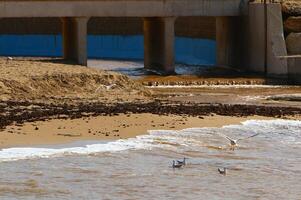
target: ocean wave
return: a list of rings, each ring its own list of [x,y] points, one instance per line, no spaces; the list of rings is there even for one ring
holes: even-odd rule
[[[92,144],[79,147],[63,148],[58,149],[52,148],[12,148],[4,149],[0,151],[0,161],[12,161],[25,159],[44,158],[55,157],[60,156],[77,154],[78,155],[97,153],[106,152],[115,152],[128,150],[133,149],[139,149],[143,148],[145,149],[149,148],[149,146],[140,142],[139,143],[140,139],[138,137],[134,139],[120,140],[114,142],[110,142],[97,144]]]
[[[267,140],[275,140],[274,142],[280,141],[286,144],[300,144],[301,140],[301,136],[300,132],[301,128],[301,121],[287,120],[249,120],[237,125],[228,125],[221,128],[191,128],[178,131],[166,130],[150,130],[148,135],[142,135],[135,138],[125,139],[105,143],[93,144],[78,147],[62,148],[11,148],[0,150],[0,162],[21,160],[26,159],[46,158],[70,155],[85,155],[106,152],[120,152],[130,150],[140,150],[138,149],[150,150],[157,148],[172,151],[177,151],[198,150],[212,144],[217,146],[228,143],[220,137],[220,133],[236,138],[237,137],[245,137],[255,133],[259,133],[259,136]]]

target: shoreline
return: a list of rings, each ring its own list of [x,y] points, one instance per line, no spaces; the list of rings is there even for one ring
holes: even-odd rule
[[[285,119],[301,120],[301,108],[279,105],[225,104],[209,104],[189,102],[158,101],[144,101],[115,103],[91,102],[87,101],[72,104],[68,103],[61,104],[25,102],[17,101],[0,101],[0,149],[14,147],[29,147],[35,145],[43,145],[64,144],[76,141],[86,141],[90,140],[97,141],[125,139],[147,134],[147,130],[181,130],[186,128],[207,127],[220,127],[226,125],[238,124],[246,120]]]
[[[271,117],[255,116],[241,117],[223,116],[217,115],[201,117],[184,116],[174,115],[162,116],[154,114],[145,113],[143,114],[122,114],[115,116],[105,116],[89,117],[74,119],[50,119],[46,121],[27,122],[22,125],[10,125],[0,132],[0,149],[3,149],[17,147],[31,147],[33,146],[66,144],[81,141],[99,141],[114,140],[132,138],[141,135],[146,135],[148,130],[180,130],[188,128],[221,127],[227,125],[239,124],[242,122],[249,120],[269,120],[278,119]],[[292,117],[289,119],[301,120],[301,117]]]

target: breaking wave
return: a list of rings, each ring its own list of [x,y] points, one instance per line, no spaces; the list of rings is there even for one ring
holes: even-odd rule
[[[221,133],[230,137],[235,138],[247,137],[253,134],[260,133],[256,138],[252,138],[252,140],[271,142],[274,144],[285,145],[291,145],[289,147],[300,148],[301,140],[301,121],[287,120],[249,120],[237,125],[230,125],[219,128],[191,128],[178,131],[164,130],[151,130],[148,135],[137,136],[136,138],[124,139],[111,142],[85,145],[86,146],[63,148],[11,148],[0,150],[0,162],[21,160],[26,159],[46,158],[71,155],[86,155],[107,152],[121,152],[131,150],[152,150],[158,148],[165,150],[177,152],[196,151],[201,151],[211,146],[221,147],[222,146],[227,146],[227,141],[221,137]]]

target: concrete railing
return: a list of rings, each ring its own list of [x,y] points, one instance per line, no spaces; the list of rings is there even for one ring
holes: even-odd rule
[[[0,3],[0,18],[23,17],[146,17],[195,16],[236,16],[240,15],[241,8],[247,0],[2,0]]]

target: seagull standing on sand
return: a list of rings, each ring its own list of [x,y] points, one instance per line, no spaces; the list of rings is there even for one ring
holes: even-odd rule
[[[245,140],[256,136],[260,134],[258,133],[253,135],[245,138],[240,138],[236,140],[229,137],[223,134],[219,133],[219,134],[225,138],[230,141],[230,146],[234,148],[234,147],[238,146],[238,141]]]
[[[13,60],[13,58],[11,57],[7,57],[6,59],[6,63],[7,63]]]
[[[116,84],[113,84],[105,86],[106,88],[106,90],[110,90],[117,86]]]
[[[117,88],[117,85],[115,84],[112,84],[108,85],[100,85],[95,91],[96,93],[104,90],[105,89],[107,91]]]

